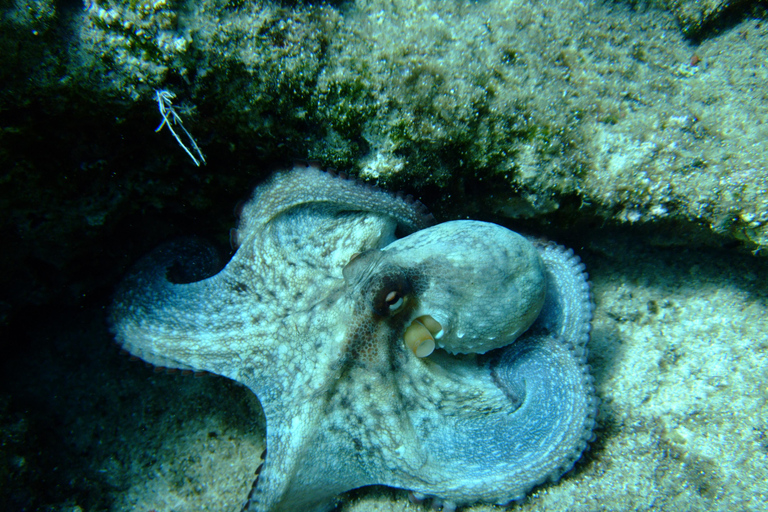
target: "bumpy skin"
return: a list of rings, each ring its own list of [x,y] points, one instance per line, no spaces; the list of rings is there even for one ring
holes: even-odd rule
[[[224,269],[203,280],[218,269],[210,251],[194,240],[163,246],[137,264],[118,291],[110,318],[116,340],[131,353],[159,366],[210,371],[246,384],[259,397],[267,419],[267,453],[243,510],[265,512],[330,509],[336,495],[363,485],[382,484],[411,490],[448,509],[474,502],[505,503],[522,497],[532,486],[565,473],[584,450],[593,428],[596,403],[585,358],[591,314],[588,284],[577,257],[556,245],[532,242],[497,225],[469,221],[451,222],[432,227],[419,204],[307,167],[278,175],[256,190],[235,237],[241,246]],[[403,332],[413,318],[431,314],[445,328],[435,353],[419,359],[403,343]],[[404,300],[391,308],[393,294]]]

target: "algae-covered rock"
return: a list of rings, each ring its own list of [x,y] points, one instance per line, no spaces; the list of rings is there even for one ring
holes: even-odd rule
[[[668,243],[737,241],[755,252],[768,242],[765,69],[768,29],[747,13],[692,47],[672,15],[659,5],[564,1],[551,3],[497,0],[484,2],[399,0],[326,3],[219,0],[91,0],[81,5],[21,0],[3,7],[0,73],[7,85],[0,97],[3,120],[0,157],[6,170],[1,207],[15,213],[4,217],[3,231],[22,240],[23,257],[4,256],[4,265],[40,294],[57,287],[40,275],[40,265],[28,266],[30,253],[59,278],[82,273],[86,256],[119,232],[144,244],[156,243],[174,229],[151,235],[147,214],[203,217],[211,230],[233,222],[225,213],[237,199],[246,197],[255,180],[293,158],[311,159],[392,188],[423,194],[440,218],[470,216],[551,224],[567,229],[598,221],[623,225],[662,221],[676,228]],[[161,119],[155,96],[164,89],[176,94],[174,109],[207,158],[208,167],[197,169],[166,128],[153,134]],[[17,280],[14,297],[29,296]],[[126,232],[122,226],[147,226]]]
[[[722,22],[727,12],[746,7],[751,3],[746,0],[667,0],[668,7],[678,21],[683,31],[688,35],[697,37],[701,35],[708,27],[712,28],[716,26],[718,22]]]

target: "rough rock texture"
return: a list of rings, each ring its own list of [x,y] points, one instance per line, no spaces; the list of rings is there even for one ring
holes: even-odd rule
[[[396,189],[419,190],[440,214],[504,219],[526,216],[563,225],[580,220],[626,224],[665,220],[675,227],[671,242],[722,243],[737,239],[756,252],[768,241],[765,70],[762,64],[768,43],[768,30],[759,20],[761,6],[712,10],[695,43],[686,39],[674,16],[689,4],[673,4],[675,15],[655,3],[559,2],[364,1],[315,4],[210,0],[92,1],[81,4],[22,0],[3,3],[0,37],[0,161],[4,169],[0,207],[6,212],[0,230],[19,251],[0,259],[4,273],[4,303],[41,303],[52,294],[69,301],[115,278],[123,266],[173,232],[193,228],[220,234],[229,208],[279,163],[294,158],[314,159]],[[161,120],[153,96],[159,88],[176,93],[176,109],[208,158],[207,168],[196,169],[167,130],[152,132]],[[139,245],[116,266],[93,264],[90,256],[108,246],[117,232]],[[179,220],[175,229],[146,232],[155,214]]]
[[[0,326],[5,368],[0,393],[0,494],[11,488],[18,507],[76,510],[151,508],[232,510],[240,500],[228,490],[245,487],[261,448],[258,428],[239,419],[252,416],[246,393],[220,380],[157,376],[137,365],[130,369],[109,349],[100,311],[127,265],[168,238],[189,234],[211,237],[225,247],[233,206],[280,163],[293,158],[309,158],[421,196],[441,220],[467,217],[494,220],[562,241],[584,255],[599,302],[593,356],[605,430],[587,460],[560,484],[538,490],[527,506],[616,501],[615,508],[760,509],[753,501],[766,493],[765,388],[749,380],[765,371],[765,265],[737,248],[764,255],[768,239],[767,76],[768,33],[763,2],[523,2],[369,1],[325,3],[197,0],[185,2],[5,0],[0,3]],[[161,120],[153,98],[156,88],[176,92],[178,112],[206,155],[207,167],[195,167],[166,130],[154,133]],[[355,494],[344,507],[350,510],[419,510],[401,495],[386,491]],[[587,238],[598,227],[602,243]]]
[[[746,0],[666,0],[660,3],[665,4],[675,16],[684,32],[694,37],[698,37],[709,28],[716,28],[726,20],[728,10],[736,12],[749,7],[750,2]]]

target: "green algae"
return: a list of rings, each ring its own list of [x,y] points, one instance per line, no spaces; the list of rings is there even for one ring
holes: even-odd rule
[[[279,161],[291,157],[308,158],[396,188],[432,186],[450,192],[466,181],[498,183],[489,213],[506,217],[556,214],[561,222],[584,214],[620,223],[641,223],[672,219],[684,226],[708,225],[713,234],[743,241],[754,251],[768,242],[766,191],[765,105],[753,91],[765,88],[761,60],[768,33],[746,10],[732,27],[717,31],[694,47],[661,4],[634,4],[561,3],[368,1],[334,4],[158,0],[150,2],[112,0],[90,3],[77,15],[55,16],[52,4],[25,4],[9,12],[4,23],[19,28],[67,26],[79,42],[62,50],[60,62],[43,60],[38,92],[70,85],[119,113],[126,113],[126,102],[146,105],[156,89],[168,89],[207,117],[206,126],[192,130],[210,145],[257,148],[261,161]],[[5,61],[20,56],[6,40]],[[720,16],[722,2],[715,2],[707,16]],[[691,3],[669,5],[673,13],[692,7]],[[222,167],[235,160],[219,152]],[[560,207],[581,204],[579,211]]]

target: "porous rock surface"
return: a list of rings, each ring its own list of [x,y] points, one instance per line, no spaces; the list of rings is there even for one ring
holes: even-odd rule
[[[320,4],[227,0],[93,0],[82,5],[41,0],[20,0],[2,8],[0,44],[3,186],[3,230],[18,250],[3,257],[5,303],[41,303],[52,293],[71,299],[117,277],[112,265],[91,267],[89,255],[103,249],[118,231],[142,244],[119,267],[172,233],[147,233],[136,227],[155,214],[179,217],[180,227],[192,215],[204,217],[212,234],[229,222],[228,209],[280,163],[293,158],[311,159],[392,188],[419,192],[443,217],[522,218],[566,227],[582,221],[625,225],[661,221],[675,229],[661,235],[667,243],[734,242],[759,253],[768,239],[765,59],[768,30],[759,20],[760,7],[730,7],[722,21],[713,9],[706,27],[689,40],[677,19],[683,4],[556,1],[528,2],[357,1]],[[152,132],[161,120],[154,98],[157,89],[175,92],[177,111],[207,157],[208,167],[196,169],[168,131]],[[63,282],[76,276],[82,284],[62,293]]]

